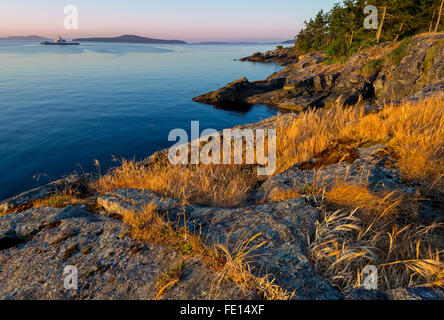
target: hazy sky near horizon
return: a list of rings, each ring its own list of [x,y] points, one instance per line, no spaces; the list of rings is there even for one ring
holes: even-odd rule
[[[292,39],[302,27],[304,21],[312,17],[321,9],[328,10],[340,0],[237,0],[216,1],[212,0],[73,0],[0,0],[0,36],[21,35],[39,35],[51,37],[61,34],[69,38],[93,36],[115,36],[125,34],[135,34],[148,37],[167,39],[178,39],[191,42],[196,41],[268,41]],[[65,17],[63,10],[66,5],[74,5],[78,8],[79,16],[78,30],[65,30],[63,26]]]

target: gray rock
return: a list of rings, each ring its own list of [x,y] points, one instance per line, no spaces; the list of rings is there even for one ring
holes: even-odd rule
[[[221,106],[229,106],[233,104],[240,104],[245,105],[248,98],[256,94],[273,91],[282,88],[286,80],[282,77],[269,80],[249,82],[247,78],[243,77],[228,84],[224,87],[214,91],[193,98],[193,101]]]
[[[178,226],[183,226],[183,220],[187,221],[187,229],[199,234],[210,243],[217,244],[223,244],[232,249],[236,244],[249,239],[257,234],[262,234],[251,245],[257,244],[265,240],[266,244],[253,253],[257,256],[251,259],[254,274],[258,276],[271,275],[275,277],[279,285],[290,292],[295,291],[295,299],[338,299],[342,296],[314,271],[307,257],[308,239],[313,233],[318,216],[317,210],[309,205],[304,199],[300,198],[291,200],[268,204],[238,208],[217,208],[190,206],[184,210],[180,208],[171,210],[168,217],[170,221],[178,221]],[[133,199],[129,198],[124,202],[117,200],[108,206],[115,210],[128,209],[127,204]],[[144,191],[133,190],[130,194],[138,199]]]
[[[69,190],[80,195],[85,195],[90,192],[89,187],[87,182],[91,177],[87,175],[83,176],[72,175],[62,179],[58,180],[52,182],[42,186],[22,193],[14,197],[5,200],[0,203],[0,211],[15,211],[13,210],[19,211],[20,207],[33,202],[33,201],[41,199],[50,197],[50,196],[62,191]]]
[[[394,300],[444,300],[444,289],[437,287],[427,287],[425,288],[401,288],[397,289],[389,290],[389,293]]]
[[[216,276],[213,271],[208,270],[199,259],[183,257],[172,250],[158,245],[136,242],[127,236],[127,229],[120,220],[112,219],[103,215],[91,214],[82,207],[69,207],[65,209],[47,208],[37,208],[18,214],[7,215],[0,217],[1,234],[0,239],[4,239],[5,234],[20,236],[26,236],[22,241],[14,243],[1,240],[0,257],[0,299],[153,299],[157,293],[156,282],[162,275],[182,261],[186,260],[185,274],[177,285],[163,297],[167,299],[207,299],[213,280]],[[64,268],[69,265],[74,266],[78,269],[78,290],[68,290],[64,288]],[[244,293],[229,283],[222,285],[222,299],[237,299],[255,297]]]
[[[384,292],[375,290],[368,290],[359,288],[354,290],[346,295],[345,299],[348,300],[390,300],[391,296],[388,294]]]
[[[408,98],[425,89],[429,86],[442,81],[444,74],[444,69],[442,43],[443,35],[440,34],[432,36],[426,35],[415,37],[407,44],[406,51],[406,55],[402,60],[399,66],[395,66],[394,70],[390,73],[389,72],[381,73],[376,80],[380,83],[379,88],[377,88],[376,93],[380,101],[400,100]],[[430,62],[429,70],[425,70],[425,61],[428,53],[433,50],[437,50]]]
[[[264,53],[257,52],[252,55],[248,57],[240,58],[239,61],[261,62],[262,63],[278,63],[281,65],[288,65],[294,63],[298,61],[298,54],[294,48],[291,47],[287,48],[278,49],[273,51],[268,51]]]
[[[34,235],[47,226],[61,221],[61,220],[85,216],[87,212],[84,210],[80,210],[75,207],[69,206],[63,209],[61,208],[47,208],[49,207],[34,208],[24,212],[5,215],[0,217],[0,238],[9,237],[16,237],[25,239]]]
[[[153,192],[135,189],[120,189],[98,198],[98,204],[104,207],[109,212],[119,213],[123,209],[134,209],[138,210],[151,203],[156,205],[159,210],[166,211],[176,208],[180,205],[179,201],[159,196]]]

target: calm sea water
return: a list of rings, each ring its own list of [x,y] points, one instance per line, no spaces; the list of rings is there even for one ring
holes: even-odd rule
[[[116,164],[111,156],[140,159],[145,158],[155,151],[173,145],[168,140],[169,130],[176,128],[189,129],[191,120],[199,120],[201,129],[213,128],[218,130],[240,124],[253,122],[274,115],[276,111],[261,105],[240,112],[218,109],[191,101],[194,96],[216,89],[235,79],[245,76],[251,80],[263,79],[281,68],[276,65],[234,61],[234,59],[249,55],[255,52],[273,49],[275,45],[234,45],[230,46],[110,44],[89,43],[76,47],[43,46],[30,42],[1,42],[0,43],[0,199],[6,198],[74,172],[95,171],[94,159],[99,159],[102,169]]]

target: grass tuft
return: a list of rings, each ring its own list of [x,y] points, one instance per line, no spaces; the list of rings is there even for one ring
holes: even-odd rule
[[[428,225],[418,221],[414,201],[408,201],[405,195],[394,192],[385,192],[373,193],[363,186],[342,185],[333,188],[325,194],[325,204],[322,218],[317,224],[316,233],[311,245],[311,256],[317,270],[343,292],[348,292],[355,288],[361,287],[363,282],[363,270],[368,265],[373,265],[377,267],[379,275],[379,290],[413,286],[419,286],[444,285],[443,279],[444,265],[441,261],[444,252],[443,241],[443,224],[433,223]]]
[[[180,281],[184,273],[187,266],[184,260],[182,262],[173,267],[172,269],[162,274],[160,278],[156,281],[157,294],[156,295],[155,300],[160,300],[166,292],[168,290],[169,290],[176,284]]]
[[[217,298],[220,293],[220,286],[222,282],[228,280],[232,282],[241,289],[244,293],[253,292],[259,295],[262,299],[269,300],[290,300],[294,295],[294,293],[290,293],[275,283],[275,279],[269,275],[258,277],[253,274],[250,266],[251,260],[256,256],[252,253],[267,243],[257,241],[261,235],[260,233],[248,238],[244,235],[240,237],[238,241],[232,246],[229,245],[230,234],[227,238],[226,245],[218,244],[217,248],[221,254],[225,262],[217,277],[213,281],[210,296]]]

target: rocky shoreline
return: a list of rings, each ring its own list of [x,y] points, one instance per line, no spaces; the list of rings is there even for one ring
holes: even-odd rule
[[[347,61],[334,63],[330,61],[325,53],[319,52],[298,56],[293,48],[284,48],[262,54],[256,53],[249,57],[239,59],[245,61],[268,63],[278,63],[286,67],[282,71],[273,74],[265,80],[249,82],[245,77],[232,82],[223,88],[195,97],[194,101],[212,105],[261,104],[297,111],[301,111],[314,107],[328,107],[338,103],[346,105],[354,105],[359,104],[376,105],[416,97],[420,97],[427,93],[444,91],[444,58],[442,49],[444,45],[444,33],[431,35],[427,34],[414,37],[399,43],[388,43],[367,49],[353,55]]]

